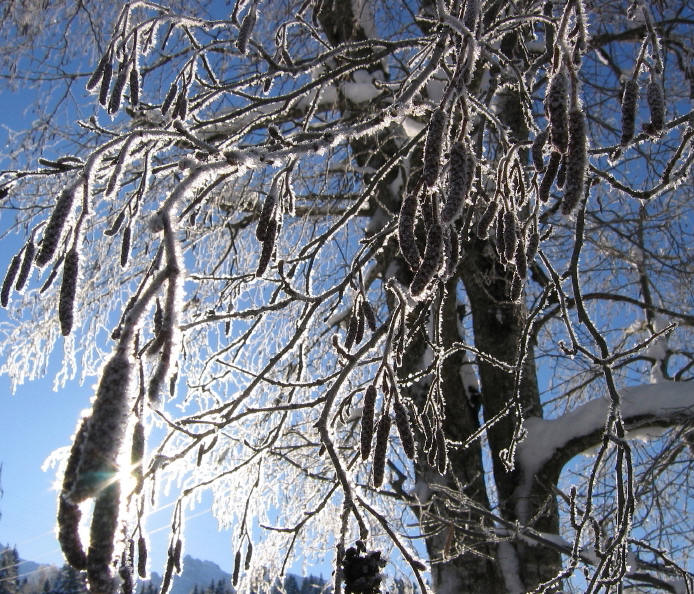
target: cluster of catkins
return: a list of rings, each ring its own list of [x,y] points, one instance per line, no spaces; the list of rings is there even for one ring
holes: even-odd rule
[[[656,136],[662,132],[665,124],[665,106],[664,95],[661,77],[652,70],[650,80],[646,89],[646,97],[650,115],[650,121],[642,124],[643,131],[652,136]],[[639,84],[635,77],[627,80],[624,86],[621,103],[622,117],[622,133],[620,141],[622,146],[626,146],[634,136],[639,90]]]
[[[376,488],[380,487],[384,478],[388,440],[392,423],[389,411],[391,404],[395,415],[396,425],[405,454],[408,458],[413,459],[415,455],[414,439],[407,407],[402,401],[395,378],[390,372],[382,374],[382,389],[384,396],[383,409],[379,421],[375,425],[375,407],[377,395],[377,388],[375,383],[370,384],[367,388],[364,396],[361,423],[361,454],[364,461],[371,455],[374,431],[376,427],[376,436],[374,448],[373,469],[373,483]]]
[[[349,547],[342,558],[342,573],[345,589],[345,594],[379,594],[382,577],[380,572],[387,562],[381,556],[380,551],[367,551],[363,542],[358,541],[355,547]]]

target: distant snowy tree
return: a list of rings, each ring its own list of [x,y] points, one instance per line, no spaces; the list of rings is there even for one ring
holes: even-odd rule
[[[15,547],[6,546],[0,549],[0,594],[17,594],[20,588],[19,569],[19,556]]]
[[[359,566],[366,584],[383,570],[434,592],[691,591],[694,523],[687,494],[692,493],[693,317],[694,10],[690,2],[439,0],[238,0],[233,3],[179,1],[170,7],[143,0],[121,4],[87,1],[11,3],[4,8],[0,63],[7,84],[38,90],[36,125],[14,134],[0,179],[0,201],[25,243],[8,261],[1,297],[8,319],[0,327],[0,369],[15,385],[40,375],[55,348],[63,355],[58,385],[73,377],[99,377],[90,412],[77,423],[70,454],[64,459],[58,518],[61,545],[69,563],[88,573],[91,591],[111,592],[145,575],[148,514],[163,491],[176,493],[162,593],[169,588],[185,551],[185,517],[206,490],[214,495],[214,514],[234,539],[234,586],[242,592],[273,581],[298,560],[331,559],[336,593]],[[89,544],[82,544],[78,528],[92,501]]]

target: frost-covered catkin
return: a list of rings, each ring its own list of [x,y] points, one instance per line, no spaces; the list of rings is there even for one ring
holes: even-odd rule
[[[410,291],[413,296],[419,296],[434,277],[440,267],[441,263],[443,248],[443,237],[441,225],[435,221],[431,226],[427,235],[425,251],[420,265],[410,285]]]
[[[665,118],[665,106],[663,88],[662,83],[657,76],[653,76],[647,87],[647,101],[649,108],[651,119],[649,124],[644,125],[644,129],[651,135],[656,135],[661,132],[664,126]]]
[[[271,260],[276,238],[277,228],[277,222],[272,218],[267,225],[265,238],[262,245],[262,250],[257,269],[255,273],[255,277],[261,277],[267,268]]]
[[[147,545],[144,536],[140,536],[138,540],[137,549],[138,558],[137,569],[139,577],[145,579],[148,577],[147,568]]]
[[[185,120],[187,115],[188,103],[187,96],[187,92],[186,88],[182,88],[177,97],[171,117],[175,119]]]
[[[18,253],[12,259],[8,268],[2,287],[0,294],[0,303],[3,307],[7,307],[11,290],[21,264],[21,259]]]
[[[518,274],[514,273],[510,288],[510,297],[511,301],[516,302],[520,299],[522,292],[522,281]]]
[[[173,550],[173,563],[177,574],[180,574],[182,571],[181,561],[182,549],[182,539],[177,537]]]
[[[633,138],[635,130],[635,122],[638,98],[639,88],[638,82],[633,79],[629,79],[625,84],[621,105],[622,121],[622,130],[621,143],[624,147]]]
[[[496,217],[499,206],[498,202],[496,200],[492,200],[487,206],[478,223],[477,230],[477,234],[478,238],[483,240],[487,238],[489,233],[489,230],[493,222]]]
[[[108,102],[108,96],[110,85],[111,80],[113,72],[113,68],[110,59],[105,65],[103,75],[101,79],[101,84],[99,94],[99,103],[104,107],[106,107]]]
[[[463,211],[466,198],[470,188],[472,175],[474,171],[474,161],[471,167],[468,161],[475,158],[469,152],[463,143],[455,143],[451,149],[449,168],[449,176],[448,193],[441,212],[441,221],[444,223],[451,223],[461,215]]]
[[[537,172],[542,172],[545,170],[544,159],[544,147],[546,143],[549,132],[549,128],[546,129],[537,134],[531,146],[531,154],[534,167]]]
[[[238,49],[242,54],[246,53],[248,42],[249,41],[255,25],[257,17],[255,1],[253,2],[244,18],[240,27],[236,45]]]
[[[108,51],[102,57],[99,62],[95,70],[86,85],[86,89],[91,92],[92,92],[103,78],[107,63],[110,63],[110,56]]]
[[[503,248],[506,261],[512,261],[516,252],[517,242],[517,226],[515,213],[511,210],[505,210],[503,217],[504,221],[503,226]]]
[[[162,115],[166,115],[171,106],[172,105],[178,91],[178,86],[175,80],[171,85],[162,103],[161,108]]]
[[[374,449],[373,472],[373,484],[375,488],[380,487],[383,482],[385,471],[385,465],[388,441],[391,425],[391,420],[387,410],[384,410],[378,425],[376,436]]]
[[[246,553],[244,561],[244,568],[247,572],[249,570],[252,558],[253,550],[253,544],[251,540],[249,539],[247,546]]]
[[[116,586],[110,570],[114,551],[114,539],[117,526],[120,495],[120,482],[114,482],[104,487],[99,493],[95,503],[90,530],[90,543],[87,555],[87,572],[90,590],[94,592],[109,594],[116,591]]]
[[[377,323],[374,311],[372,307],[365,297],[361,302],[361,306],[363,310],[364,316],[371,331],[374,332],[377,328]]]
[[[73,248],[66,254],[63,266],[63,276],[60,293],[58,310],[61,329],[63,336],[69,335],[73,326],[74,316],[74,307],[79,267],[79,256],[76,248]]]
[[[553,151],[538,190],[538,196],[541,202],[546,202],[549,198],[550,190],[558,171],[561,160],[561,154],[555,151]]]
[[[263,204],[260,217],[256,229],[256,238],[261,242],[265,241],[267,234],[267,228],[270,221],[274,214],[276,202],[276,194],[272,189],[267,195]]]
[[[136,481],[136,490],[139,491],[142,485],[143,479],[142,463],[145,450],[145,437],[144,426],[142,422],[138,421],[135,426],[133,432],[131,450],[131,461],[132,474]]]
[[[568,119],[569,97],[569,81],[567,76],[563,70],[560,70],[555,73],[550,82],[545,100],[545,108],[547,112],[550,123],[550,135],[551,141],[556,150],[562,153],[566,152],[568,144]]]
[[[359,345],[363,339],[365,327],[365,318],[363,310],[360,306],[355,312],[357,321],[357,325],[355,337],[355,344]]]
[[[440,475],[444,475],[445,474],[448,461],[447,454],[447,448],[445,436],[442,427],[439,427],[436,432],[436,460],[435,460],[437,469]]]
[[[79,528],[81,517],[81,513],[79,506],[68,501],[64,497],[60,496],[57,518],[58,524],[58,539],[62,551],[68,563],[76,569],[83,570],[87,568],[87,557],[82,544],[79,533]]]
[[[414,438],[410,424],[408,412],[406,408],[399,398],[395,398],[393,408],[395,416],[396,425],[405,454],[409,459],[413,459],[415,455],[415,451]]]
[[[351,350],[356,338],[358,326],[358,321],[354,311],[352,311],[349,322],[344,345],[347,351]]]
[[[36,264],[41,267],[48,263],[52,258],[58,245],[65,222],[71,211],[75,195],[75,190],[74,186],[70,186],[62,191],[59,197],[49,220],[45,228],[40,248],[36,256]]]
[[[565,188],[562,204],[562,211],[565,215],[570,213],[576,206],[584,194],[586,161],[587,156],[586,147],[586,140],[585,117],[583,111],[577,109],[571,111],[569,124],[570,132],[567,159]]]
[[[104,367],[90,417],[87,423],[85,441],[80,453],[74,483],[66,494],[71,502],[78,503],[97,494],[105,485],[109,483],[117,471],[117,461],[126,427],[129,410],[129,388],[132,364],[127,355],[121,351],[117,351]]]
[[[526,261],[532,263],[534,260],[537,253],[539,247],[540,237],[539,232],[535,229],[529,236],[526,254]]]
[[[466,0],[465,5],[463,16],[463,22],[468,29],[473,32],[475,31],[477,20],[479,13],[480,8],[480,4],[479,0]]]
[[[134,64],[130,70],[129,75],[130,100],[131,106],[137,106],[139,103],[139,73],[137,68]]]
[[[437,180],[439,171],[443,139],[446,123],[446,113],[441,109],[437,109],[432,113],[427,134],[424,151],[423,177],[425,182],[428,187],[433,187]]]
[[[232,584],[234,587],[237,586],[239,577],[241,562],[241,552],[239,548],[235,554],[233,571],[232,578]]]
[[[415,236],[415,231],[416,215],[418,203],[417,195],[412,192],[404,197],[399,214],[398,229],[398,236],[401,253],[404,258],[410,266],[412,270],[416,270],[419,266],[420,260],[420,255]]]
[[[363,409],[361,423],[361,456],[364,461],[370,456],[373,434],[375,403],[377,394],[376,385],[370,384],[367,389],[364,398]]]
[[[127,265],[130,253],[131,231],[131,227],[129,224],[124,230],[121,243],[120,262],[121,267],[125,268]]]
[[[563,155],[556,175],[555,184],[558,189],[562,189],[564,187],[566,178],[567,156]]]
[[[21,265],[15,286],[15,291],[22,291],[30,274],[35,252],[35,244],[31,238],[27,243],[25,247]]]
[[[460,252],[460,246],[456,229],[452,227],[446,226],[444,231],[443,256],[445,272],[445,281],[453,277],[456,271],[459,260]]]
[[[519,239],[514,258],[515,263],[517,272],[521,279],[525,279],[527,276],[527,268],[526,249],[522,237]]]
[[[122,62],[119,67],[118,73],[112,91],[107,110],[109,114],[113,115],[116,114],[119,109],[124,88],[129,76],[129,62]]]

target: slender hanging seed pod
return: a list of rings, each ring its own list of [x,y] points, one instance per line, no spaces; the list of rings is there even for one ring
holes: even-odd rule
[[[358,322],[357,317],[353,310],[349,322],[344,345],[346,350],[349,351],[353,345],[357,334]]]
[[[514,302],[518,302],[521,296],[522,290],[522,281],[518,274],[514,273],[510,288],[510,299]]]
[[[66,220],[71,211],[75,193],[74,186],[70,186],[62,191],[56,203],[56,205],[46,226],[40,248],[36,256],[36,264],[40,267],[48,263],[52,258],[60,239],[61,233]]]
[[[263,241],[262,250],[255,276],[259,278],[262,276],[270,262],[274,248],[277,230],[277,223],[275,219],[271,219],[267,226],[265,240]]]
[[[372,384],[367,387],[364,399],[361,423],[361,455],[363,460],[368,459],[371,449],[373,434],[375,403],[377,395],[376,385]]]
[[[444,433],[442,427],[439,427],[436,433],[436,466],[439,474],[443,475],[445,474],[448,461],[447,456],[447,447]]]
[[[569,125],[570,131],[569,144],[567,158],[567,168],[564,196],[562,203],[562,212],[566,215],[572,211],[584,195],[586,160],[587,156],[586,145],[585,117],[583,111],[577,109],[571,112]]]
[[[495,243],[500,262],[504,264],[507,262],[505,255],[505,246],[504,223],[504,216],[498,216],[496,220],[495,237]]]
[[[131,106],[137,106],[139,103],[139,73],[137,68],[134,64],[130,70],[129,75],[130,100]]]
[[[477,228],[477,234],[478,238],[483,240],[487,238],[489,233],[489,230],[496,216],[499,205],[496,200],[492,200],[487,206],[479,221]]]
[[[415,297],[421,294],[437,272],[441,264],[443,248],[443,237],[441,225],[435,221],[431,226],[427,235],[426,245],[424,254],[421,264],[414,277],[410,285],[410,293]]]
[[[527,248],[526,257],[526,262],[533,262],[537,253],[539,246],[540,236],[538,231],[534,230],[530,235]]]
[[[470,171],[475,169],[469,167],[467,162],[470,157],[464,143],[455,143],[451,149],[449,169],[449,177],[448,192],[445,203],[441,212],[441,221],[444,223],[450,223],[456,219],[462,214],[465,201],[471,182],[468,178]]]
[[[232,585],[237,587],[239,577],[241,562],[241,550],[237,550],[235,555],[233,571],[232,578]]]
[[[550,190],[558,171],[561,159],[561,154],[553,150],[550,159],[544,175],[538,190],[538,197],[542,202],[546,202],[549,198]]]
[[[16,254],[12,259],[8,268],[2,287],[0,294],[0,303],[3,307],[7,307],[8,302],[11,289],[20,268],[21,260],[19,254]]]
[[[663,88],[662,83],[657,76],[653,75],[647,87],[647,102],[649,107],[651,119],[650,124],[644,125],[644,130],[651,135],[656,135],[661,132],[664,126],[665,116],[665,108]]]
[[[130,251],[131,231],[131,227],[129,224],[124,230],[122,238],[120,258],[120,264],[122,268],[126,267],[128,262]]]
[[[419,266],[420,260],[420,255],[415,236],[416,213],[418,204],[417,194],[413,193],[409,193],[403,199],[399,215],[398,228],[398,236],[400,248],[402,255],[409,265],[412,270],[416,270]]]
[[[129,75],[129,62],[122,62],[119,67],[118,75],[113,87],[107,110],[109,114],[113,115],[117,113],[120,105],[124,88]]]
[[[73,325],[74,317],[74,303],[76,291],[79,263],[79,256],[77,251],[74,247],[66,254],[63,266],[63,277],[60,294],[59,303],[59,317],[62,335],[66,336],[70,334]]]
[[[374,449],[373,472],[373,484],[375,488],[380,487],[383,482],[385,471],[385,465],[388,441],[391,425],[391,420],[387,411],[384,411],[379,422],[377,430]]]
[[[566,176],[566,170],[567,158],[564,154],[561,159],[559,168],[556,175],[555,184],[559,189],[563,189],[565,184]]]
[[[253,544],[251,540],[249,539],[246,552],[244,563],[244,569],[247,571],[250,567],[251,562],[252,558],[253,548]]]
[[[35,246],[33,240],[30,238],[25,248],[21,266],[15,286],[15,291],[22,291],[29,276],[35,253]]]
[[[87,568],[87,557],[84,551],[79,532],[79,526],[82,515],[78,505],[69,502],[61,495],[59,499],[59,507],[57,516],[58,524],[58,538],[61,549],[68,563],[76,569],[83,570]]]
[[[110,63],[110,56],[108,50],[102,57],[99,62],[95,70],[86,85],[86,89],[90,92],[95,89],[103,77],[107,63]]]
[[[395,415],[396,424],[405,455],[410,459],[413,459],[415,455],[415,451],[414,438],[410,424],[408,412],[406,408],[402,403],[399,398],[395,398],[393,407]]]
[[[236,44],[239,51],[243,54],[245,54],[247,49],[247,45],[255,25],[257,16],[256,11],[256,5],[254,1],[250,7],[242,22]]]
[[[267,227],[272,217],[275,210],[276,200],[276,194],[272,189],[267,195],[263,204],[260,217],[256,229],[256,238],[261,242],[265,240],[267,233]]]
[[[446,113],[441,109],[437,109],[432,113],[427,134],[424,151],[424,156],[423,175],[426,185],[430,188],[434,186],[438,177],[440,162],[443,138],[446,122]]]
[[[90,543],[87,555],[87,573],[91,592],[110,593],[114,591],[113,579],[110,570],[114,549],[114,538],[117,526],[120,494],[120,483],[116,481],[103,488],[96,498],[90,530]]]
[[[621,105],[622,119],[622,128],[621,145],[624,146],[633,138],[635,130],[635,122],[638,98],[639,88],[638,82],[633,79],[629,79],[625,84]]]
[[[105,65],[103,75],[101,79],[101,84],[99,94],[99,103],[104,107],[106,107],[108,102],[108,96],[113,70],[112,64],[109,59]]]
[[[522,237],[519,239],[515,254],[515,259],[516,270],[521,279],[525,279],[527,276],[527,268],[526,249]]]
[[[355,344],[359,345],[362,341],[364,335],[365,325],[365,318],[363,310],[360,306],[355,312],[357,320],[357,327],[355,337]]]
[[[148,577],[147,574],[147,547],[145,538],[141,535],[138,540],[137,548],[138,560],[137,569],[139,577],[144,579]]]
[[[131,448],[131,461],[132,474],[136,480],[137,484],[137,491],[141,486],[143,478],[142,466],[142,462],[145,450],[145,436],[144,427],[141,421],[138,421],[134,427]]]
[[[178,119],[185,120],[187,113],[187,107],[188,105],[186,88],[184,87],[179,93],[177,97],[171,117],[174,119]]]
[[[542,173],[545,169],[543,152],[549,133],[549,128],[546,129],[537,134],[531,146],[531,154],[535,170]]]
[[[377,323],[374,311],[369,302],[363,297],[361,304],[362,309],[369,328],[372,332],[376,331],[377,327]]]
[[[161,106],[161,111],[164,116],[167,113],[173,102],[175,98],[178,91],[178,86],[175,80],[171,85],[163,102]]]
[[[182,542],[181,538],[177,538],[173,551],[173,562],[176,573],[180,574],[182,570],[181,563],[182,546]]]
[[[555,73],[550,82],[545,100],[545,106],[550,122],[550,135],[551,141],[556,150],[563,154],[567,150],[568,142],[568,118],[569,96],[569,84],[568,77],[562,69]]]
[[[503,232],[504,254],[507,261],[512,261],[516,251],[517,243],[516,218],[515,213],[511,210],[506,210],[504,214]]]
[[[116,234],[119,230],[124,220],[125,216],[125,210],[122,210],[118,215],[110,228],[109,228],[104,231],[104,235],[108,236],[112,236]]]

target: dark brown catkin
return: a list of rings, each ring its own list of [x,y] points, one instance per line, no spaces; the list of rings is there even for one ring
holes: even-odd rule
[[[129,75],[129,62],[122,62],[119,67],[118,74],[116,78],[108,105],[108,113],[112,115],[116,114],[120,106],[123,91]]]
[[[549,128],[547,128],[537,134],[531,146],[531,154],[534,167],[537,172],[542,172],[545,170],[544,159],[544,147],[546,143],[549,132]]]
[[[562,153],[566,152],[568,144],[568,118],[569,96],[569,83],[568,78],[562,69],[554,74],[550,81],[545,102],[545,106],[550,123],[550,135],[551,141],[556,150]]]
[[[361,454],[363,461],[369,457],[371,451],[374,423],[375,403],[377,395],[376,385],[370,384],[366,390],[364,398],[361,425]]]
[[[110,570],[114,549],[114,538],[117,526],[120,494],[120,482],[114,482],[103,488],[98,495],[95,502],[90,531],[90,543],[87,555],[87,574],[91,592],[108,593],[113,591],[113,580]]]
[[[510,288],[510,297],[511,301],[516,302],[520,299],[522,291],[522,281],[518,274],[514,273]]]
[[[58,245],[64,224],[71,211],[75,193],[74,187],[71,186],[62,191],[57,201],[50,218],[45,228],[40,248],[36,256],[36,264],[41,267],[48,263],[52,258]]]
[[[587,160],[585,118],[583,111],[577,109],[571,111],[569,126],[570,131],[567,157],[566,178],[562,209],[563,214],[567,215],[574,209],[584,194],[586,161]]]
[[[274,214],[276,202],[276,197],[274,192],[270,191],[265,198],[256,230],[256,238],[263,243],[267,235],[267,228],[270,221]]]
[[[549,198],[550,191],[558,170],[561,159],[561,154],[555,151],[553,151],[538,190],[538,196],[541,202],[546,202]]]
[[[120,264],[122,268],[126,268],[128,261],[130,252],[131,232],[131,227],[129,224],[124,230],[122,238],[120,257]]]
[[[141,535],[138,540],[137,547],[138,562],[137,565],[138,577],[145,579],[147,578],[147,547],[145,538]]]
[[[142,462],[145,450],[145,436],[144,427],[141,421],[138,421],[135,426],[133,432],[131,450],[131,464],[132,470],[131,472],[137,482],[136,488],[138,491],[141,487],[143,478],[142,466]]]
[[[483,240],[487,238],[489,233],[489,229],[496,217],[499,205],[496,200],[492,200],[487,206],[478,223],[477,230],[477,234],[478,238]]]
[[[178,91],[178,86],[175,80],[171,85],[167,93],[161,106],[161,112],[165,115],[168,111],[172,104],[175,98]]]
[[[364,334],[365,326],[365,318],[363,309],[360,307],[358,307],[355,312],[357,320],[357,327],[354,341],[357,346],[362,342]]]
[[[378,425],[376,436],[374,449],[373,472],[373,485],[377,488],[381,486],[383,482],[385,471],[385,465],[388,441],[391,425],[391,420],[387,410],[384,410]]]
[[[532,263],[534,260],[537,253],[539,246],[540,237],[539,232],[535,229],[530,235],[528,242],[526,254],[526,261]]]
[[[263,241],[261,254],[255,276],[257,277],[261,277],[267,268],[271,260],[274,247],[277,230],[277,222],[272,218],[267,225],[265,241]]]
[[[187,99],[187,91],[184,87],[179,93],[176,100],[172,114],[172,118],[175,119],[185,120],[187,115],[188,100]]]
[[[21,265],[21,259],[18,253],[12,259],[8,268],[0,293],[0,303],[3,307],[7,307],[11,289]]]
[[[511,210],[506,210],[504,213],[503,234],[504,248],[504,253],[506,261],[512,261],[516,252],[517,242],[517,226],[515,213]]]
[[[79,526],[81,518],[81,512],[78,505],[69,502],[61,495],[59,498],[59,506],[57,518],[58,522],[58,538],[61,549],[68,563],[76,569],[83,570],[87,568],[87,558],[82,545],[79,533]]]
[[[442,109],[437,109],[432,113],[425,143],[424,154],[423,176],[425,182],[428,187],[434,186],[438,177],[444,131],[445,131],[446,115]]]
[[[643,127],[650,134],[657,134],[663,130],[665,118],[665,108],[663,88],[662,83],[653,76],[647,87],[647,101],[649,108],[651,119],[650,123]]]
[[[104,75],[105,70],[107,63],[110,63],[110,56],[108,52],[102,56],[96,68],[88,81],[86,85],[86,90],[91,91],[96,88],[96,87],[102,79]]]
[[[622,128],[621,145],[626,145],[633,138],[635,130],[635,122],[638,99],[639,87],[638,82],[633,79],[629,79],[625,84],[621,105],[622,121]]]
[[[162,583],[159,594],[167,594],[170,589],[174,566],[173,559],[172,551],[170,547],[168,554],[167,561]]]
[[[406,408],[402,403],[399,398],[396,398],[394,402],[394,409],[396,425],[405,454],[409,459],[413,459],[415,455],[415,451],[414,438],[410,424],[408,412]]]
[[[255,2],[253,2],[244,18],[240,27],[236,45],[238,49],[242,54],[246,53],[248,42],[249,40],[256,22],[257,15]]]
[[[413,193],[408,193],[403,199],[399,215],[398,228],[398,237],[400,248],[402,255],[409,265],[412,270],[416,270],[419,266],[420,260],[420,255],[415,236],[416,213],[418,204],[417,194]]]
[[[453,277],[456,271],[459,259],[460,249],[456,228],[447,226],[444,233],[444,258],[445,278],[447,280]]]
[[[241,552],[239,548],[235,554],[233,571],[232,578],[232,585],[235,586],[238,584],[241,562]]]
[[[361,305],[366,320],[370,330],[373,332],[377,329],[377,323],[374,311],[372,307],[368,301],[364,298]]]
[[[519,239],[514,258],[517,272],[521,279],[525,279],[527,276],[527,268],[526,249],[522,237]]]
[[[420,265],[410,285],[410,293],[415,297],[421,294],[429,283],[434,277],[440,267],[443,249],[443,237],[441,225],[435,221],[431,226],[427,235],[425,251]]]
[[[177,538],[173,551],[173,560],[174,568],[177,574],[180,574],[182,571],[181,561],[182,549],[182,542],[181,538]]]
[[[22,262],[15,286],[15,291],[22,291],[28,279],[32,266],[35,253],[35,243],[30,238],[25,247]]]
[[[450,223],[459,217],[463,211],[465,200],[470,187],[471,180],[468,178],[474,169],[468,166],[468,159],[472,159],[463,143],[455,143],[451,149],[449,168],[449,180],[447,197],[441,212],[441,221],[444,223]]]
[[[104,231],[104,235],[108,236],[112,236],[116,234],[119,230],[124,220],[125,216],[125,212],[123,209],[118,215],[114,221],[110,228],[109,228]]]
[[[250,567],[253,551],[253,545],[252,541],[248,540],[247,548],[244,563],[244,569],[247,571]]]
[[[63,336],[69,335],[73,326],[74,316],[74,305],[79,267],[79,256],[77,251],[74,247],[66,254],[63,266],[63,276],[60,293],[58,310],[61,329]]]
[[[108,96],[113,70],[112,65],[109,59],[105,65],[103,75],[101,79],[101,84],[99,94],[99,103],[104,107],[106,107],[108,102]]]
[[[505,255],[505,246],[504,223],[504,216],[498,216],[496,220],[495,235],[495,243],[500,262],[505,264],[507,261]]]
[[[352,311],[349,322],[344,345],[347,351],[351,350],[355,340],[357,334],[358,322],[357,317],[354,311]]]
[[[134,64],[130,70],[129,75],[130,102],[132,106],[137,106],[139,103],[139,73],[137,68]]]
[[[563,155],[560,162],[560,165],[558,169],[555,181],[555,184],[559,190],[564,188],[566,178],[567,156]]]

